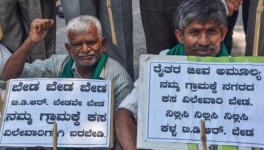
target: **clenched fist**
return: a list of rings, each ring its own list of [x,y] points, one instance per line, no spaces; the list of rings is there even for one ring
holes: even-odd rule
[[[32,21],[30,31],[29,36],[28,38],[33,42],[39,42],[45,38],[49,29],[51,28],[54,23],[55,22],[51,19],[41,19],[37,18]]]

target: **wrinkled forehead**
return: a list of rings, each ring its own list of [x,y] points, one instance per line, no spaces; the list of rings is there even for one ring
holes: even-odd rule
[[[223,27],[216,21],[212,20],[206,21],[194,20],[192,21],[186,26],[184,30],[187,29],[206,29],[204,30],[211,29],[220,29]]]

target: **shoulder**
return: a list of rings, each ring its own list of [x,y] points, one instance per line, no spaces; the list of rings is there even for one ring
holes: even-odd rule
[[[112,77],[120,75],[128,76],[126,77],[130,78],[130,77],[127,72],[121,64],[112,58],[109,57],[106,63],[105,67],[106,73],[107,71],[107,76],[112,76]]]
[[[102,69],[101,77],[107,80],[111,80],[113,84],[113,86],[115,93],[114,98],[115,96],[115,108],[116,110],[118,105],[119,107],[120,102],[130,93],[133,88],[133,82],[131,78],[127,72],[120,63],[109,57],[103,70]]]
[[[53,55],[49,58],[47,59],[51,59],[53,61],[64,61],[68,56],[69,55],[61,54],[59,55]]]
[[[67,57],[67,55],[52,55],[52,56],[48,58],[43,60],[39,59],[36,60],[30,64],[31,63],[26,63],[25,67],[34,69],[39,67],[50,68],[55,68],[53,67],[57,68],[61,66],[66,59]]]
[[[39,60],[41,59],[36,60],[32,63],[31,64],[27,63],[25,64],[23,72],[21,76],[22,77],[45,77],[49,78],[53,77],[57,77],[58,74],[62,68],[62,67],[66,60],[67,56],[68,55],[53,55],[49,58],[44,60]]]
[[[35,60],[32,64],[44,64],[42,63],[51,64],[49,65],[54,64],[59,64],[63,62],[65,59],[66,61],[67,55],[52,55],[52,56],[48,58],[43,60],[39,59]]]
[[[128,73],[120,63],[113,59],[109,57],[107,61],[103,71],[102,70],[102,74],[101,77],[108,80],[113,80],[111,81],[116,82],[120,83],[124,82],[128,84],[133,84],[132,80],[129,74]]]

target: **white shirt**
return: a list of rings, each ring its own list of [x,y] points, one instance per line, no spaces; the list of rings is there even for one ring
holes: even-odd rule
[[[119,107],[119,109],[123,108],[128,110],[131,111],[136,121],[137,121],[138,108],[139,92],[139,79],[137,79],[134,83],[134,87],[131,93],[128,95],[126,97],[120,104]],[[166,55],[169,50],[170,49],[167,49],[162,51],[158,54],[161,55]]]
[[[4,65],[7,60],[11,55],[11,54],[5,46],[0,43],[0,72],[1,74]]]
[[[0,72],[1,74],[4,65],[7,60],[11,55],[11,54],[5,46],[0,43]],[[2,94],[2,89],[1,88],[2,84],[5,84],[1,82],[3,81],[0,80],[0,96],[2,96],[1,92]]]

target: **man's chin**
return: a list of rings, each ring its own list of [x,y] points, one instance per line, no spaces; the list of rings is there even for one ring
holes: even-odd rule
[[[95,60],[91,60],[89,61],[80,61],[79,64],[80,66],[85,67],[92,67],[96,65],[97,61]]]

